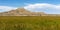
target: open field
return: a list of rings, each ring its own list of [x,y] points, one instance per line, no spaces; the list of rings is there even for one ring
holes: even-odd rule
[[[15,16],[0,16],[0,30],[60,30],[60,17],[58,16],[54,16],[56,17],[52,16],[19,16],[21,17]]]

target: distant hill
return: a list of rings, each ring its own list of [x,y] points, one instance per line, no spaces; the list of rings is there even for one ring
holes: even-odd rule
[[[23,8],[17,8],[17,9],[6,12],[0,12],[0,16],[60,16],[60,14],[47,14],[43,12],[32,12],[27,10]]]
[[[9,12],[4,12],[0,13],[0,16],[40,16],[46,13],[42,12],[31,12],[23,8],[17,8],[19,9],[8,11]]]

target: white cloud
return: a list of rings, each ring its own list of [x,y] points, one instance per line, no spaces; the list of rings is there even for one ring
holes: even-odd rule
[[[16,7],[4,6],[0,6],[0,12],[10,11],[11,10],[16,9]]]
[[[51,11],[49,12],[54,11],[60,11],[60,5],[57,5],[45,3],[37,3],[35,4],[30,4],[24,7],[24,8],[29,10],[30,11],[37,12],[44,11],[42,12],[47,11]]]

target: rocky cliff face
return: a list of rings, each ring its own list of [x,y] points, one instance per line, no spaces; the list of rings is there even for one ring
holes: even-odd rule
[[[0,16],[41,16],[41,14],[46,14],[42,12],[32,12],[28,11],[23,8],[17,8],[19,9],[8,11],[9,12],[4,12],[0,13]]]

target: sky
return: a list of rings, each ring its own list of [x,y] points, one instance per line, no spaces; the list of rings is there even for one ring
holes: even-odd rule
[[[50,14],[60,14],[60,0],[0,0],[0,12],[11,11],[12,9],[16,9],[22,7],[30,11],[35,12],[44,12]]]

